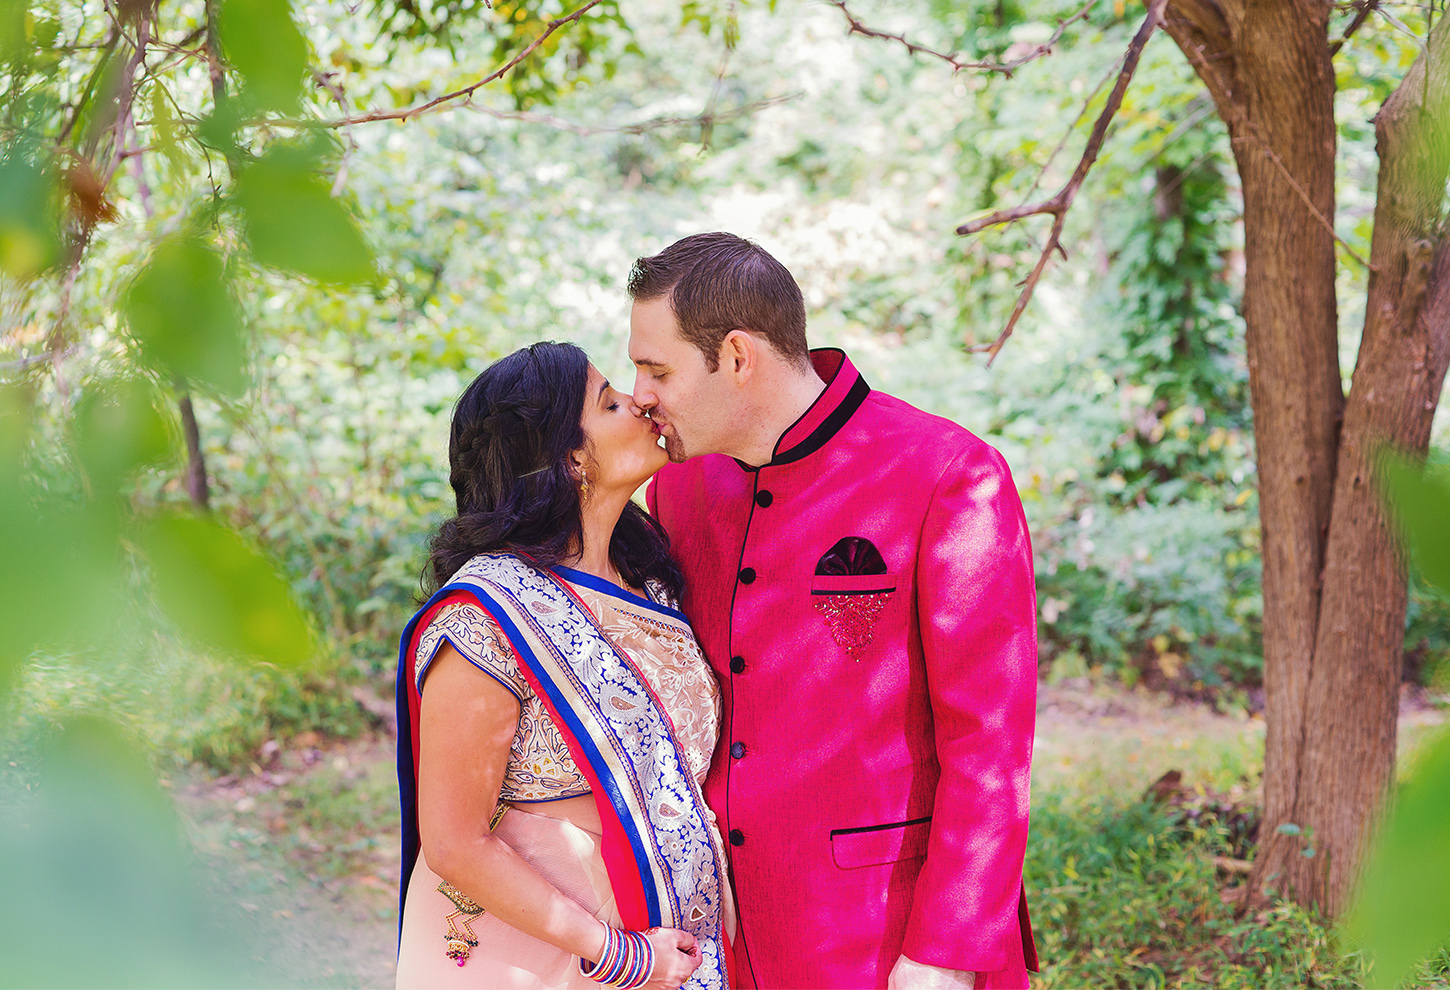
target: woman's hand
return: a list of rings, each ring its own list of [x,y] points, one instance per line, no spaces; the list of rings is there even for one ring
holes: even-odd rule
[[[695,937],[682,929],[654,928],[644,932],[654,951],[654,966],[649,982],[645,984],[644,990],[677,990],[689,978],[702,962],[702,955]]]

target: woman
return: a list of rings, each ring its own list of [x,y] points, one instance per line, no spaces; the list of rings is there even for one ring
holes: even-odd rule
[[[732,917],[720,837],[700,792],[719,727],[719,692],[685,619],[674,607],[682,582],[659,527],[629,498],[667,460],[652,424],[629,396],[611,387],[576,346],[541,342],[498,361],[468,386],[453,413],[449,457],[458,515],[443,524],[431,545],[430,570],[440,589],[410,622],[402,637],[398,683],[399,765],[405,851],[398,987],[589,987],[593,981],[634,988],[725,987]]]

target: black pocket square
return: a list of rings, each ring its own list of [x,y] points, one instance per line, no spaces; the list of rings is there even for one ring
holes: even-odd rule
[[[861,575],[884,574],[889,570],[880,552],[870,540],[860,537],[847,537],[838,541],[819,560],[815,570],[815,575]]]

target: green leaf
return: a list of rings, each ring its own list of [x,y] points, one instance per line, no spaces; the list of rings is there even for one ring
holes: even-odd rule
[[[151,363],[189,381],[208,385],[225,394],[239,394],[247,386],[246,351],[242,321],[219,255],[194,238],[177,238],[161,243],[127,292],[122,305],[133,335],[141,345],[143,356]]]
[[[0,151],[0,270],[18,279],[31,278],[51,267],[58,260],[61,246],[51,177],[27,155],[21,145],[13,144]]]
[[[244,77],[246,97],[260,109],[286,112],[296,107],[300,96],[303,76],[307,68],[308,46],[292,17],[290,0],[225,0],[218,14],[218,26],[225,58]]]
[[[97,716],[75,716],[49,739],[41,755],[37,786],[27,791],[8,783],[1,797],[7,812],[0,826],[0,958],[5,961],[0,981],[4,986],[89,986],[130,987],[238,985],[236,939],[210,920],[202,890],[191,872],[189,852],[172,803],[158,785],[150,763],[138,742]],[[107,919],[105,924],[87,924],[78,913]]]
[[[125,478],[140,468],[166,460],[171,452],[171,438],[166,421],[156,408],[154,391],[145,381],[129,377],[107,388],[89,391],[77,407],[75,426],[75,450],[96,494],[113,494]]]
[[[27,29],[28,4],[21,0],[0,0],[0,62],[15,63],[23,61],[30,50],[30,40]]]
[[[1385,486],[1393,510],[1408,544],[1413,562],[1425,579],[1446,594],[1450,594],[1450,470],[1442,465],[1425,466],[1400,456],[1390,455],[1385,458],[1384,469]]]
[[[318,175],[312,157],[287,148],[275,148],[245,169],[238,182],[237,197],[245,216],[247,239],[257,260],[265,265],[313,277],[323,282],[354,283],[368,280],[374,273],[373,255],[348,211],[329,195],[328,188]]]
[[[312,634],[289,589],[270,562],[237,533],[209,519],[173,515],[152,521],[141,533],[138,541],[151,561],[156,600],[182,632],[200,644],[228,655],[247,655],[286,665],[298,664],[312,655]]]
[[[1392,818],[1369,862],[1359,896],[1350,917],[1350,930],[1367,943],[1375,960],[1373,986],[1397,986],[1416,963],[1450,941],[1450,845],[1445,839],[1450,816],[1450,735],[1443,735],[1419,758],[1417,768],[1401,789]]]
[[[114,632],[125,582],[115,513],[93,503],[78,507],[36,501],[22,483],[24,450],[29,432],[28,417],[17,400],[19,389],[7,386],[0,393],[0,515],[0,602],[4,602],[4,620],[0,622],[0,697],[5,693],[19,664],[43,647],[73,648],[105,642]]]

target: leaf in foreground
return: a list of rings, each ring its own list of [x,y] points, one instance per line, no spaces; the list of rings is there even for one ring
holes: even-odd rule
[[[74,986],[139,987],[228,985],[234,982],[235,947],[227,933],[206,921],[174,810],[137,745],[108,721],[92,716],[72,719],[44,749],[35,788],[2,795],[6,813],[0,820],[0,933],[0,987]]]
[[[304,74],[307,68],[307,44],[293,19],[289,0],[226,0],[218,14],[218,26],[226,59],[235,67],[245,80],[245,93],[261,109],[285,112],[297,106]]]
[[[156,600],[179,629],[198,644],[228,655],[245,655],[281,664],[298,664],[312,655],[312,633],[289,588],[270,563],[239,534],[209,519],[170,515],[150,522],[138,538],[151,563]]]
[[[227,280],[222,258],[195,238],[175,238],[158,246],[127,292],[123,304],[131,332],[141,346],[143,357],[152,364],[188,381],[207,385],[232,396],[244,390],[247,382],[244,332],[241,316]]]
[[[1351,930],[1366,941],[1375,959],[1375,986],[1397,986],[1410,972],[1413,966],[1450,941],[1450,846],[1446,839],[1450,813],[1450,733],[1430,745],[1398,796],[1393,817],[1385,831],[1367,869],[1361,892],[1351,918]]]
[[[1409,545],[1413,562],[1427,581],[1445,593],[1450,595],[1450,468],[1433,463],[1423,466],[1394,455],[1385,462],[1385,475],[1389,498]]]
[[[292,149],[275,148],[246,168],[238,181],[237,196],[245,217],[246,235],[255,257],[262,264],[332,283],[357,283],[371,278],[374,271],[373,255],[346,208],[330,196],[328,186],[318,177],[313,159]]]
[[[33,277],[53,265],[59,256],[61,244],[53,206],[53,192],[49,178],[40,167],[28,159],[20,145],[12,145],[0,152],[0,271],[19,279]]]

